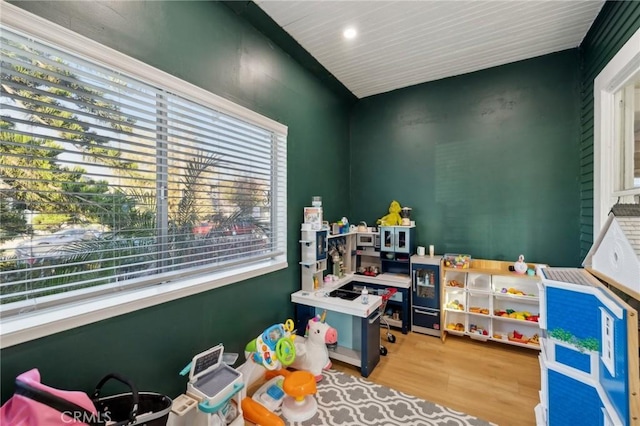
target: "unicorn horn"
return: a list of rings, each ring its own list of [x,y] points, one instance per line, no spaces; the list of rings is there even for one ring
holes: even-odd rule
[[[324,323],[326,318],[327,312],[328,311],[324,310],[321,316],[320,320],[323,324]]]

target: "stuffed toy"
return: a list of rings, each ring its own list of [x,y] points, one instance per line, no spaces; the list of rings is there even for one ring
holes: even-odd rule
[[[316,382],[320,381],[323,377],[322,372],[331,368],[332,364],[328,354],[327,344],[333,344],[337,343],[337,330],[325,323],[326,311],[322,316],[318,315],[308,321],[304,338],[297,336],[294,342],[296,351],[296,356],[294,361],[289,367],[299,370],[303,370],[311,372],[315,377]]]
[[[377,220],[377,224],[383,226],[397,226],[401,224],[401,217],[399,213],[401,210],[401,206],[397,201],[393,200],[389,207],[389,213],[381,218]]]

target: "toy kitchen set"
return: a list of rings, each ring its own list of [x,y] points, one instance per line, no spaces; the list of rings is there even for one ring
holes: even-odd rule
[[[367,376],[379,360],[379,348],[380,322],[399,328],[405,335],[409,330],[440,337],[440,256],[424,253],[424,248],[420,248],[420,255],[416,255],[416,225],[410,220],[411,208],[402,208],[395,200],[389,208],[389,214],[379,220],[380,225],[376,228],[361,222],[357,225],[350,225],[345,217],[333,224],[323,222],[321,201],[315,196],[313,206],[304,208],[304,221],[301,227],[301,289],[290,296],[296,307],[296,329],[303,329],[307,320],[321,310],[328,310],[327,322],[338,329],[338,347],[330,353],[330,357],[361,367],[362,375]],[[396,290],[382,311],[382,297],[390,287]]]

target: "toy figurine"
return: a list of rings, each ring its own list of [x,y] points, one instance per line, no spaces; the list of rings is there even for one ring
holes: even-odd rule
[[[519,255],[518,260],[519,261],[515,262],[514,267],[515,272],[519,274],[523,274],[527,273],[528,266],[524,261],[524,255],[520,254],[522,255]]]

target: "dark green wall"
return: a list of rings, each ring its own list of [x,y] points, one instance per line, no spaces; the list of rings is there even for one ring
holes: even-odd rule
[[[581,205],[580,242],[581,256],[585,257],[593,242],[593,205],[594,189],[593,184],[594,104],[594,80],[606,65],[635,32],[640,28],[640,1],[609,1],[603,7],[600,13],[581,44],[582,76],[582,83],[580,103],[581,111],[580,178],[580,199]]]
[[[2,350],[2,401],[13,393],[13,382],[16,375],[33,367],[39,368],[46,384],[63,388],[90,391],[102,375],[112,371],[120,371],[136,382],[141,389],[153,390],[174,396],[184,391],[187,381],[177,374],[195,354],[221,342],[231,351],[240,352],[246,343],[271,324],[283,321],[293,313],[289,294],[299,289],[299,230],[303,207],[310,204],[312,195],[322,195],[327,215],[342,216],[348,202],[348,114],[349,104],[326,88],[311,74],[224,5],[213,2],[110,1],[106,2],[28,2],[14,3],[34,13],[289,126],[288,149],[288,225],[289,268],[266,276],[96,323]]]
[[[299,288],[299,225],[302,207],[309,204],[311,195],[322,195],[326,218],[333,220],[347,214],[353,223],[363,219],[371,224],[385,213],[392,198],[414,209],[419,244],[435,244],[437,252],[467,252],[477,257],[513,260],[522,252],[529,261],[576,266],[591,245],[593,78],[639,25],[639,2],[608,2],[582,44],[580,56],[573,50],[400,90],[359,101],[349,123],[351,96],[342,96],[314,76],[227,7],[215,2],[110,1],[106,2],[27,2],[17,5],[289,126],[288,163],[289,269],[277,273],[107,320],[2,350],[2,402],[12,394],[15,375],[38,366],[47,385],[89,391],[101,375],[114,370],[129,376],[142,388],[174,395],[184,390],[185,380],[176,374],[194,354],[222,341],[230,351],[240,351],[247,341],[267,326],[293,314],[288,295]]]
[[[578,250],[579,214],[578,180],[579,164],[579,70],[578,50],[574,49],[559,53],[416,86],[364,99],[357,103],[351,121],[351,214],[353,219],[371,222],[385,214],[392,198],[412,208],[412,218],[417,222],[418,244],[434,244],[437,253],[451,252],[468,253],[477,258],[515,260],[522,253],[527,261],[563,265],[577,265],[580,259]]]

